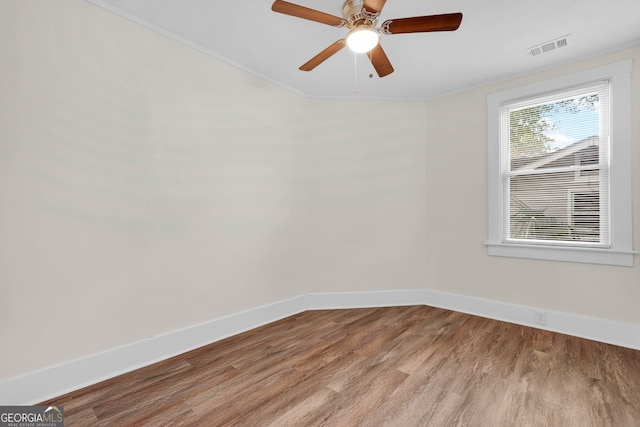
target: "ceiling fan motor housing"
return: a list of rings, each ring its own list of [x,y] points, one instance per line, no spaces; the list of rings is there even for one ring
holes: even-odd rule
[[[346,0],[343,6],[342,13],[344,18],[348,20],[354,15],[358,14],[363,10],[364,0]]]
[[[364,7],[364,0],[346,0],[343,6],[342,14],[347,22],[346,27],[351,28],[358,26],[365,26],[372,27],[376,25],[379,13],[369,13]]]

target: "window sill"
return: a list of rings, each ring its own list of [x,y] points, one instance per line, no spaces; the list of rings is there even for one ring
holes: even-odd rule
[[[485,243],[488,248],[488,255],[495,256],[536,259],[545,260],[599,264],[620,266],[633,267],[634,255],[640,252],[633,250],[623,250],[596,248],[582,248],[519,244],[513,244],[498,242],[489,242]]]

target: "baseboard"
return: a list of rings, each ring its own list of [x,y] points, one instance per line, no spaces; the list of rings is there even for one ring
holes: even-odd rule
[[[561,312],[535,307],[521,305],[425,289],[415,290],[384,291],[345,293],[324,293],[308,294],[310,309],[391,306],[422,304],[470,314],[570,335],[634,349],[640,350],[640,325],[635,325]],[[546,320],[545,325],[535,323],[535,312],[544,313]]]
[[[141,341],[11,379],[0,382],[0,405],[31,405],[133,370],[225,338],[306,310],[413,305],[422,304],[543,329],[630,348],[640,350],[640,326],[570,314],[532,307],[424,289],[410,290],[354,292],[312,293],[281,301]],[[535,322],[535,312],[545,313],[546,325],[540,325]]]
[[[154,363],[286,317],[307,310],[307,296],[303,295],[297,297],[281,301],[210,321],[205,323],[146,339],[58,365],[0,382],[0,405],[32,405]]]
[[[640,350],[640,325],[630,324],[557,311],[536,307],[520,305],[436,291],[425,290],[423,303],[430,306],[439,307],[498,320],[547,330],[633,349]],[[535,323],[535,312],[544,313],[547,324],[543,325]]]
[[[424,290],[416,289],[418,290],[367,291],[359,292],[314,293],[306,294],[307,310],[332,309],[363,308],[374,307],[396,306],[417,305],[424,304]]]

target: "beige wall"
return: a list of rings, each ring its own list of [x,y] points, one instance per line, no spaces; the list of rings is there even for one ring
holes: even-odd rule
[[[426,108],[424,103],[372,103],[368,105],[346,101],[316,101],[304,105],[310,121],[316,123],[306,138],[301,138],[296,148],[296,174],[304,183],[296,217],[302,227],[299,241],[303,251],[300,279],[297,283],[301,292],[339,292],[392,289],[417,289],[425,286],[427,274],[426,247],[426,189],[425,170]]]
[[[488,257],[483,243],[487,240],[487,117],[486,97],[489,93],[628,58],[634,58],[633,82],[632,129],[634,229],[634,248],[640,248],[640,122],[637,118],[640,110],[640,45],[578,63],[505,82],[467,91],[429,102],[427,116],[428,129],[427,150],[427,192],[432,208],[428,208],[427,223],[432,229],[428,253],[429,269],[435,278],[427,286],[437,290],[593,317],[640,325],[640,260],[635,256],[635,268],[617,267],[493,257]]]
[[[424,242],[424,143],[426,131],[424,103],[319,101],[302,98],[81,0],[11,0],[0,2],[0,15],[10,17],[0,29],[0,132],[0,341],[3,346],[0,380],[301,294],[308,289],[358,289],[421,286],[426,246]]]

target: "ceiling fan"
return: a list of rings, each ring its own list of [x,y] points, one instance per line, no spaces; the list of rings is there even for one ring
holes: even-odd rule
[[[311,71],[347,45],[354,51],[360,53],[366,53],[380,78],[392,73],[394,69],[380,44],[380,36],[394,34],[445,31],[455,31],[459,26],[462,19],[462,13],[453,13],[386,20],[378,27],[378,18],[387,0],[345,0],[342,12],[343,18],[312,9],[282,0],[275,0],[272,6],[272,11],[337,27],[346,27],[349,31],[346,37],[338,40],[298,68],[303,71]]]

